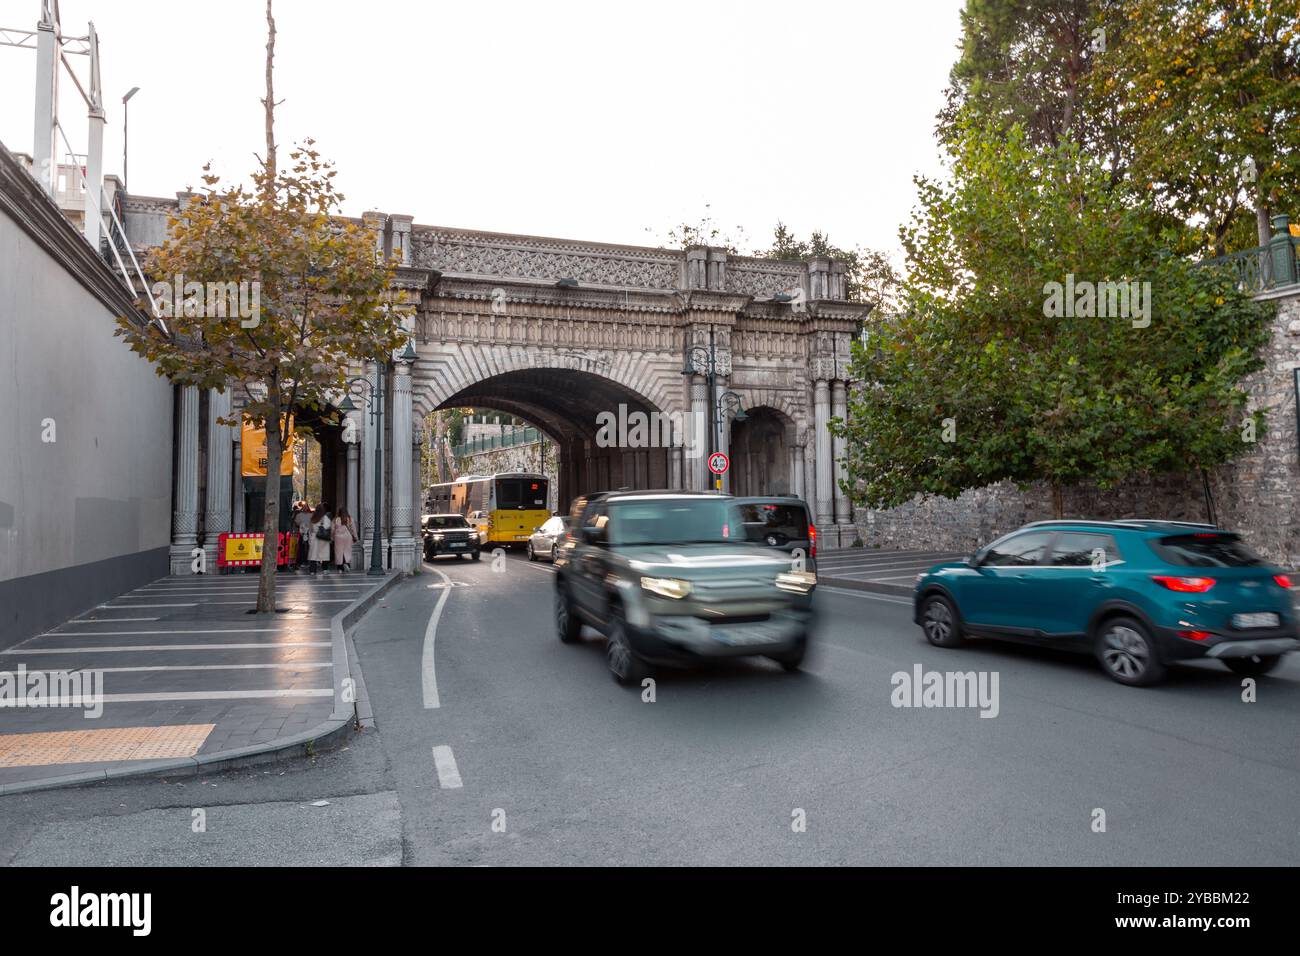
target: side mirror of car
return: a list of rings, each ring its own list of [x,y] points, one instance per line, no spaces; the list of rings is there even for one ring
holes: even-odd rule
[[[605,539],[605,530],[603,527],[591,526],[587,526],[582,529],[582,537],[585,543],[596,545],[604,543]]]

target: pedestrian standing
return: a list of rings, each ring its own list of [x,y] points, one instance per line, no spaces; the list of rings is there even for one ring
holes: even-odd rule
[[[317,570],[326,568],[330,560],[331,532],[331,523],[326,506],[323,502],[318,504],[309,519],[310,529],[308,559],[310,563],[309,573],[315,574]]]
[[[353,548],[357,538],[356,530],[350,515],[346,508],[340,508],[336,514],[332,529],[334,562],[340,572],[345,574],[349,569]]]
[[[310,506],[306,500],[300,500],[297,504],[297,510],[293,520],[298,537],[298,542],[296,568],[301,568],[307,564],[311,530],[312,512]]]

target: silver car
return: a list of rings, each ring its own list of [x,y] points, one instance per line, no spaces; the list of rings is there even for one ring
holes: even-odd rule
[[[554,561],[556,542],[564,537],[571,523],[571,517],[554,515],[538,528],[534,529],[527,546],[527,553],[530,561],[535,561],[542,557]]]

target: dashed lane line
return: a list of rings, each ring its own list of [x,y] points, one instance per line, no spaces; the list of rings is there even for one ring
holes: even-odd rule
[[[437,745],[432,748],[432,754],[440,785],[444,789],[455,789],[464,786],[451,747],[446,745]]]

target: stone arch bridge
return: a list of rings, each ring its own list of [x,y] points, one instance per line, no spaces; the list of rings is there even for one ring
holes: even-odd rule
[[[733,460],[723,490],[745,494],[796,494],[810,501],[823,543],[833,546],[852,539],[851,508],[836,482],[841,449],[826,428],[830,417],[845,414],[849,344],[871,305],[846,300],[844,264],[827,259],[792,262],[737,256],[709,246],[672,250],[421,226],[409,216],[367,212],[360,221],[375,235],[376,248],[399,263],[395,283],[416,358],[394,358],[386,373],[391,411],[385,431],[385,541],[394,565],[418,570],[417,523],[423,496],[419,483],[419,422],[432,409],[473,405],[499,409],[534,422],[558,446],[560,507],[587,491],[623,487],[711,488],[707,452],[725,451]],[[238,432],[215,424],[231,399],[180,388],[173,554],[188,569],[190,551],[198,543],[214,551],[217,533],[244,526],[243,498],[236,473]],[[347,431],[361,441],[344,442],[341,428],[321,423],[323,498],[362,516],[363,540],[370,540],[374,440],[366,414],[356,410]],[[162,242],[167,217],[185,197],[173,200],[129,196],[124,203],[128,236],[139,250]],[[620,430],[616,441],[600,428],[601,415],[624,421],[655,417],[667,429]]]

